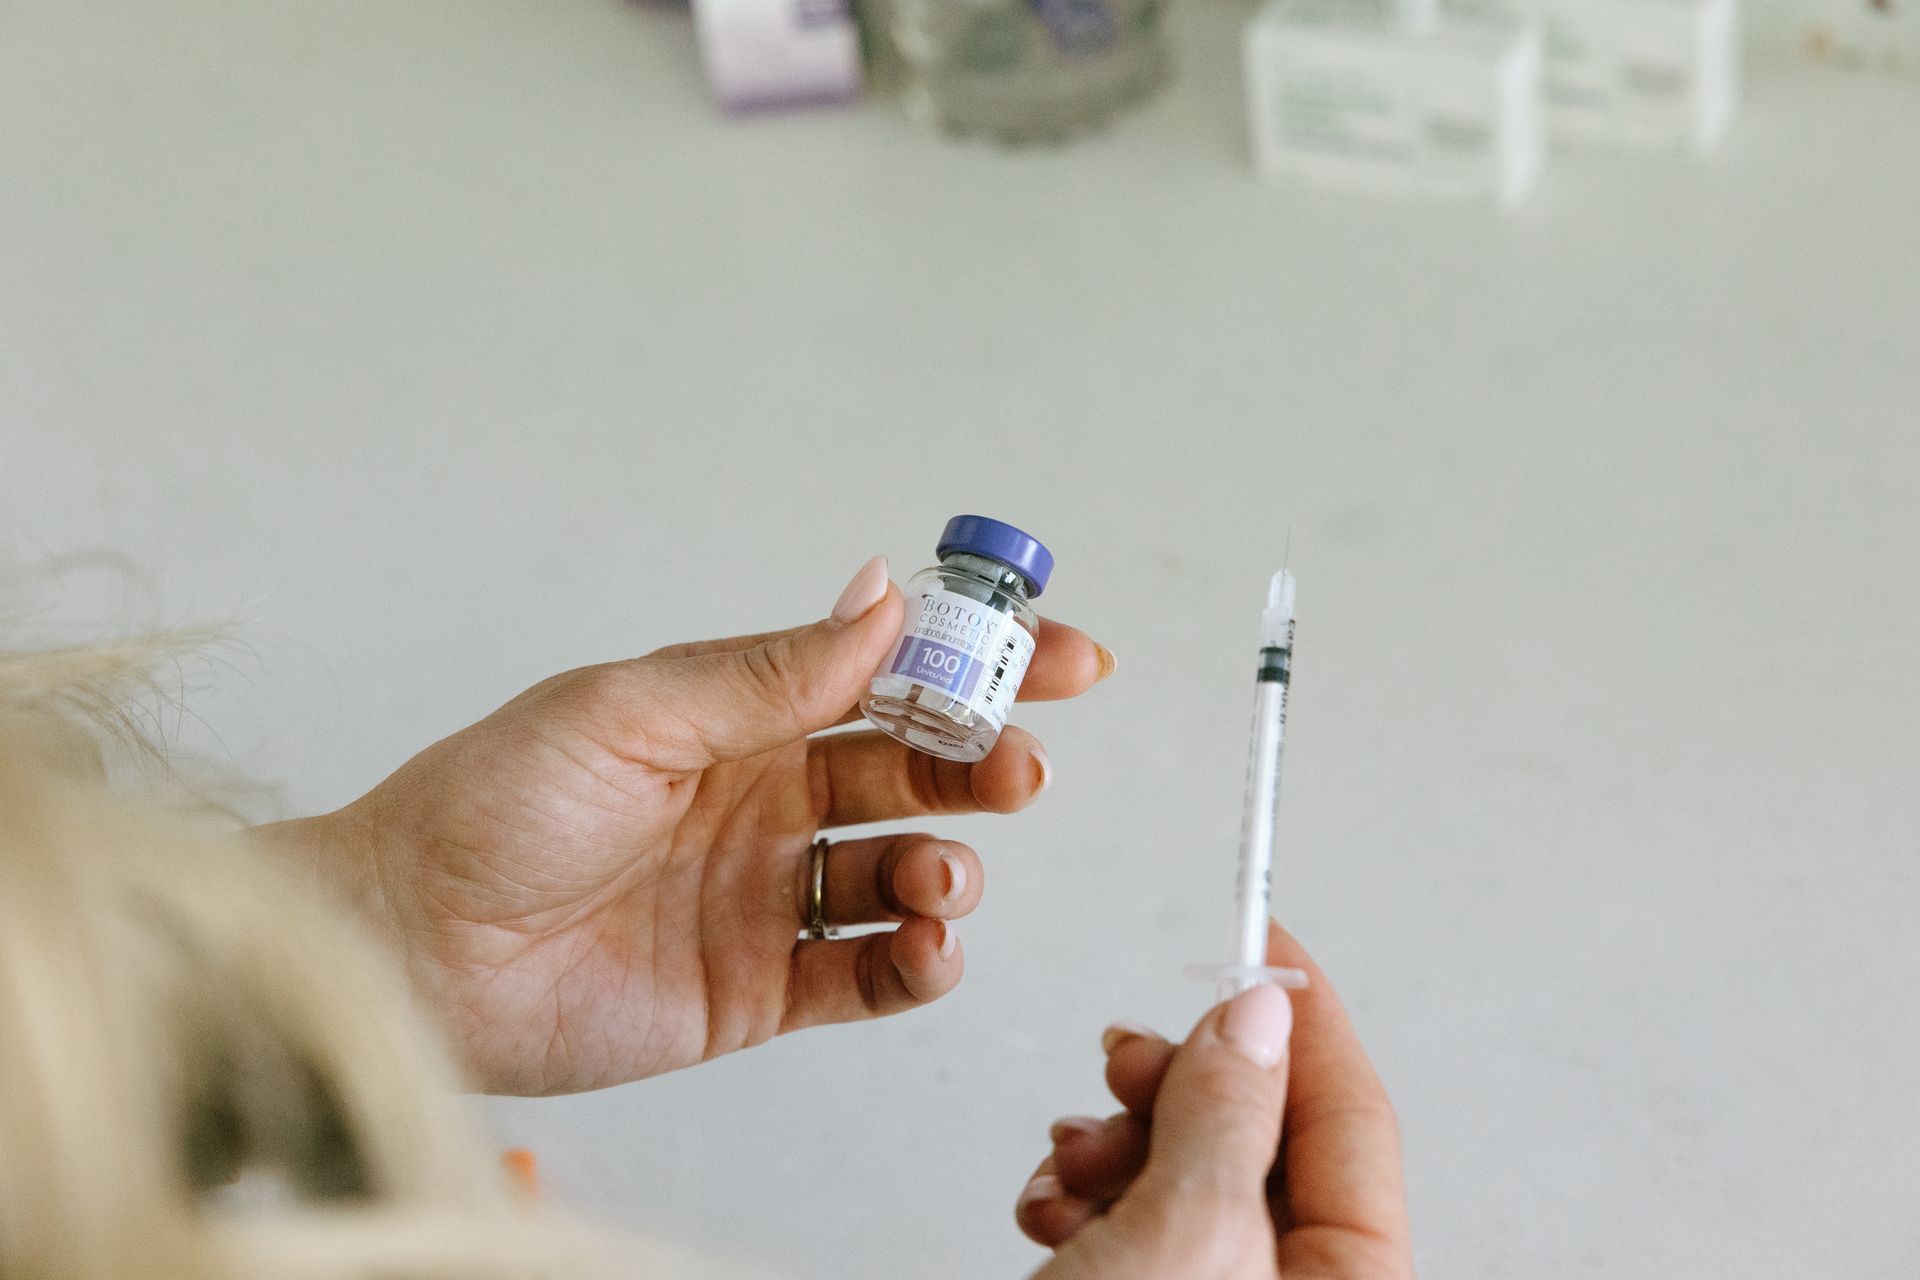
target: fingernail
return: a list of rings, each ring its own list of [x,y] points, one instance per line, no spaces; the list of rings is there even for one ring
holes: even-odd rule
[[[1128,1039],[1137,1037],[1160,1038],[1156,1032],[1142,1025],[1128,1022],[1115,1022],[1104,1030],[1101,1037],[1101,1045],[1104,1053],[1111,1056],[1119,1044]]]
[[[1106,1124],[1097,1118],[1081,1116],[1069,1116],[1057,1120],[1049,1129],[1050,1140],[1057,1145],[1070,1134],[1095,1134],[1104,1130]]]
[[[941,854],[940,859],[944,874],[944,886],[943,899],[950,901],[958,898],[964,890],[968,882],[968,876],[964,863],[953,854]]]
[[[1023,1189],[1018,1197],[1016,1208],[1023,1209],[1031,1204],[1058,1199],[1063,1193],[1063,1186],[1058,1177],[1050,1173],[1036,1174]]]
[[[1113,675],[1117,665],[1115,657],[1111,651],[1096,642],[1095,646],[1098,664],[1096,678],[1096,683],[1103,681]]]
[[[1273,1067],[1284,1054],[1293,1021],[1292,1006],[1287,994],[1278,987],[1262,984],[1239,995],[1229,1002],[1220,1023],[1220,1033],[1227,1044],[1263,1069]]]
[[[940,921],[941,936],[938,953],[942,959],[949,958],[953,953],[957,945],[957,935],[947,922]]]
[[[1053,774],[1051,764],[1046,752],[1036,741],[1030,748],[1034,777],[1034,791],[1036,795],[1045,791],[1050,784]]]
[[[888,582],[888,562],[884,556],[875,556],[863,565],[843,590],[831,611],[833,618],[844,624],[851,624],[866,614],[884,598]]]

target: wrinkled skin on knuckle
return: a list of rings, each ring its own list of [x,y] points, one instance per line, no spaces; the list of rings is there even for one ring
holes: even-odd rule
[[[648,714],[649,688],[656,671],[651,663],[609,663],[575,669],[529,691],[528,696],[543,695],[534,706],[557,715],[567,724],[602,741],[616,737],[616,726],[647,726],[653,718]]]
[[[856,692],[842,687],[845,670],[820,662],[800,636],[788,636],[761,645],[746,652],[746,663],[760,695],[749,709],[753,715],[773,717],[791,738],[799,738],[830,717],[853,709]]]
[[[1246,1116],[1263,1116],[1276,1109],[1276,1104],[1269,1096],[1275,1087],[1273,1082],[1255,1074],[1237,1060],[1228,1060],[1229,1051],[1222,1049],[1210,1054],[1207,1062],[1187,1077],[1185,1086],[1206,1110]]]
[[[680,722],[665,711],[669,701],[661,696],[662,685],[677,678],[669,662],[652,658],[591,665],[566,671],[532,687],[480,724],[497,723],[503,728],[515,728],[567,747],[571,754],[590,746],[621,762],[657,767],[672,763],[673,757],[698,753],[701,744],[697,725]]]

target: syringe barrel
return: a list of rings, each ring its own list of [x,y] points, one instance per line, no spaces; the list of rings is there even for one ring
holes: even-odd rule
[[[1235,895],[1234,962],[1241,966],[1258,966],[1266,964],[1267,925],[1271,910],[1271,879],[1286,708],[1288,651],[1271,647],[1262,650],[1244,801],[1240,860]]]

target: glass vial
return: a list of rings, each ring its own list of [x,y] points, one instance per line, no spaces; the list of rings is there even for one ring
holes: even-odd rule
[[[873,679],[860,708],[875,726],[922,752],[955,761],[974,762],[988,754],[1000,735],[1034,649],[1040,619],[1029,601],[1042,593],[1053,567],[1053,554],[1040,542],[1013,526],[981,516],[960,515],[948,522],[935,549],[940,564],[917,573],[906,586],[907,619],[888,665]]]
[[[1151,97],[1166,80],[1169,66],[1163,0],[883,0],[886,26],[898,57],[904,97],[909,111],[937,128],[957,134],[984,134],[1006,144],[1057,142],[1099,126],[1120,110]]]

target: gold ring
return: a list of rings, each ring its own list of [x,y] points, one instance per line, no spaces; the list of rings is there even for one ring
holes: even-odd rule
[[[823,837],[816,839],[811,848],[811,861],[808,898],[809,920],[806,936],[815,940],[831,939],[837,937],[837,930],[830,927],[827,921],[825,898],[825,874],[826,856],[830,846],[828,840]]]

